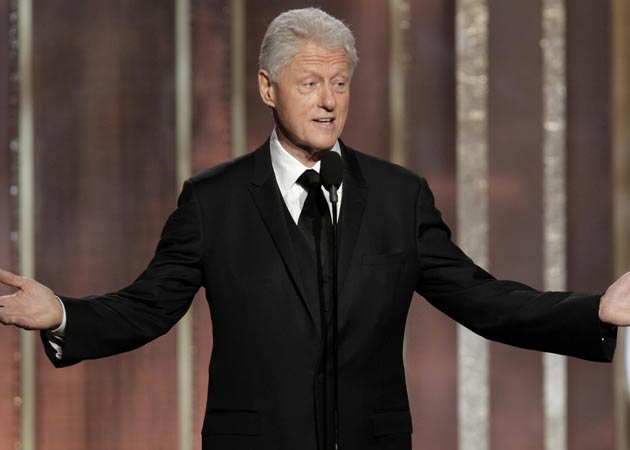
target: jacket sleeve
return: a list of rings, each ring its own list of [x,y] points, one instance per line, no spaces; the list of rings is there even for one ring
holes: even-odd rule
[[[611,361],[614,353],[616,334],[604,339],[598,313],[600,296],[570,292],[541,292],[518,282],[497,279],[473,263],[451,240],[451,234],[434,204],[434,198],[426,182],[423,178],[418,191],[416,220],[417,230],[417,253],[419,272],[417,278],[416,291],[422,295],[434,306],[470,330],[488,339],[523,348],[567,355],[594,361]]]
[[[45,332],[41,336],[47,355],[56,367],[74,364],[84,359],[100,358],[132,350],[166,333],[186,312],[203,281],[202,254],[204,247],[200,208],[192,183],[187,181],[179,198],[177,208],[168,219],[163,229],[155,254],[145,271],[129,286],[117,292],[80,299],[60,296],[67,312],[67,324],[63,341],[62,359],[58,359]]]

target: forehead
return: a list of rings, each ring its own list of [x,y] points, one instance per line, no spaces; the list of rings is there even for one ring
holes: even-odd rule
[[[288,66],[293,71],[312,71],[349,70],[348,58],[344,49],[337,49],[331,50],[323,48],[311,42],[306,42],[295,54],[290,60]]]

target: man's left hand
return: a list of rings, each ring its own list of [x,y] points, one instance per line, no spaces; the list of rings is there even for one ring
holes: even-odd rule
[[[602,322],[612,325],[621,326],[630,326],[630,272],[627,272],[613,283],[606,291],[600,300],[599,313],[599,317]]]

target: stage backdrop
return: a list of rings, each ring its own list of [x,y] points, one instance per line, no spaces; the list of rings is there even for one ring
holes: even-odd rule
[[[313,4],[295,0],[252,1],[238,0],[96,0],[90,1],[0,0],[0,267],[18,271],[30,265],[35,278],[69,297],[111,291],[130,283],[151,258],[163,222],[174,207],[183,172],[194,173],[258,147],[272,131],[271,113],[259,100],[256,78],[258,48],[267,23],[282,10]],[[352,84],[352,107],[343,139],[351,147],[402,164],[427,178],[456,239],[479,225],[478,242],[464,243],[496,276],[516,279],[541,289],[548,285],[550,229],[560,232],[558,276],[573,290],[601,292],[613,278],[613,178],[611,140],[611,3],[604,1],[482,0],[323,0],[314,3],[348,23],[356,35],[360,62]],[[176,330],[137,351],[60,370],[52,368],[41,347],[11,328],[0,327],[0,447],[51,450],[184,450],[188,438],[199,449],[212,339],[209,311],[200,294],[181,333],[192,338],[192,345],[180,346]],[[569,359],[557,392],[545,393],[543,355],[498,344],[481,345],[478,388],[487,410],[475,430],[467,429],[465,375],[458,372],[458,352],[464,351],[455,324],[418,297],[412,304],[407,326],[405,357],[414,428],[414,449],[490,449],[549,450],[549,435],[568,435],[564,448],[579,450],[614,448],[613,367]],[[566,410],[552,430],[544,404],[566,393]],[[465,157],[469,150],[482,149],[483,166],[477,173]],[[545,198],[560,198],[560,218],[550,225],[544,218],[554,214]],[[551,167],[561,168],[562,182],[549,189],[545,173]],[[464,205],[461,201],[468,189],[479,190],[483,205]],[[28,179],[20,178],[20,164],[33,167]],[[559,150],[560,166],[546,152],[549,148]],[[544,25],[560,19],[561,34]],[[480,434],[477,442],[463,442],[474,433]]]

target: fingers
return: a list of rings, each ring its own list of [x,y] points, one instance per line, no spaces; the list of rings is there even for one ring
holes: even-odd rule
[[[0,296],[0,323],[4,325],[14,325],[15,319],[12,309],[11,305],[11,301],[14,296],[13,295],[9,296]]]
[[[20,289],[23,285],[24,279],[21,277],[10,272],[0,269],[0,283],[16,288]]]

